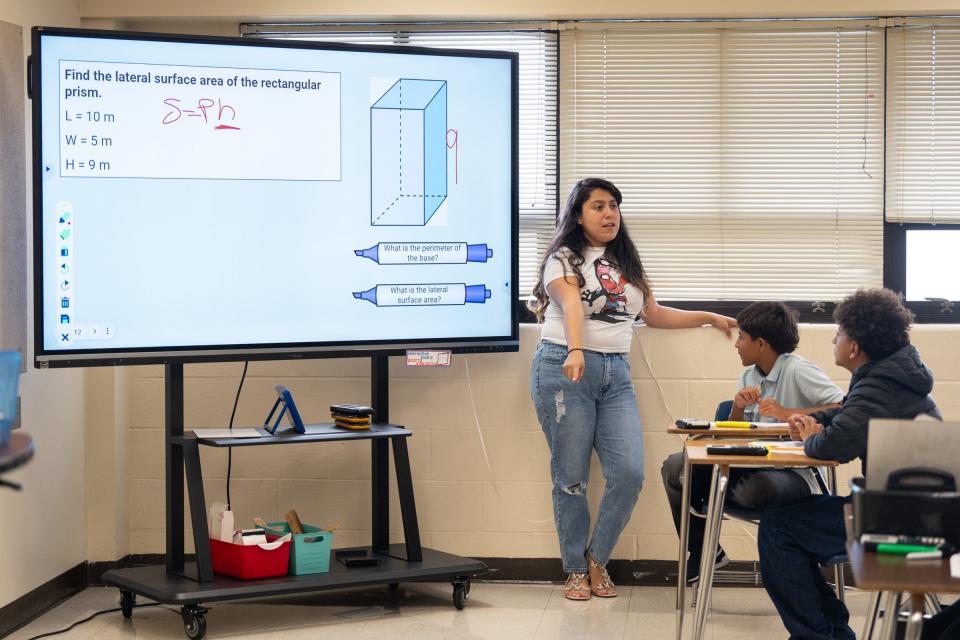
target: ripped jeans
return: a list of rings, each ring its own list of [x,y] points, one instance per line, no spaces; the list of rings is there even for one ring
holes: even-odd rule
[[[562,364],[567,356],[566,346],[547,342],[540,342],[534,358],[531,377],[531,392],[539,421],[546,436],[551,453],[552,498],[564,572],[587,572],[586,551],[601,564],[606,564],[619,537],[631,515],[643,482],[643,435],[627,355],[584,350],[585,372],[580,382],[573,383],[563,375]],[[590,515],[586,493],[592,449],[597,451],[606,483],[593,533],[588,545]]]

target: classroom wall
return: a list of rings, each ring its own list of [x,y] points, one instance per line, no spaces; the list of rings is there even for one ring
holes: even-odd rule
[[[419,518],[424,545],[468,556],[519,557],[558,557],[558,545],[552,519],[548,451],[529,397],[529,369],[539,330],[535,325],[522,326],[520,353],[456,356],[451,369],[407,369],[399,358],[391,358],[391,420],[414,430],[409,443]],[[659,474],[661,460],[681,447],[679,437],[664,432],[676,417],[712,416],[718,401],[733,396],[741,367],[732,342],[711,328],[672,331],[640,328],[630,357],[644,429],[646,482],[634,514],[613,556],[619,559],[675,559],[677,542]],[[251,523],[251,517],[278,518],[295,507],[304,521],[323,526],[339,523],[335,547],[369,543],[369,447],[364,444],[333,443],[292,446],[247,448],[234,451],[232,496],[239,523]],[[130,553],[155,553],[163,551],[163,368],[146,366],[122,369],[130,400],[126,448]],[[369,361],[352,359],[251,364],[237,412],[236,426],[261,424],[273,400],[273,385],[280,383],[292,388],[306,421],[327,420],[330,402],[369,402]],[[226,427],[243,363],[191,365],[186,366],[186,427]],[[936,397],[947,419],[960,420],[960,366],[952,356],[960,347],[960,330],[944,326],[922,326],[915,329],[912,337],[937,376]],[[833,325],[804,325],[798,353],[821,365],[844,390],[850,375],[832,364]],[[226,451],[202,448],[207,503],[225,498]],[[723,544],[734,559],[755,559],[757,550],[751,535],[737,523],[726,523]],[[604,483],[595,459],[588,493],[595,512]],[[395,495],[391,515],[392,540],[402,539]],[[487,465],[474,416],[475,408],[489,457]],[[858,465],[846,465],[842,480],[859,473]]]
[[[24,486],[21,492],[0,488],[0,558],[0,608],[87,559],[85,527],[85,491],[83,482],[85,466],[84,374],[79,370],[40,371],[32,368],[32,347],[26,356],[27,370],[21,379],[22,415],[23,430],[34,438],[36,449],[34,459],[25,467],[3,476]],[[30,51],[30,27],[34,25],[80,26],[80,15],[77,0],[4,0],[0,5],[0,21],[23,26],[24,60]],[[32,210],[28,204],[31,200],[29,133],[31,129],[30,104],[27,100],[25,107],[27,146],[22,152],[27,163],[27,196],[22,215],[29,216]],[[28,328],[28,344],[32,346],[32,309],[24,320]],[[31,278],[28,271],[28,291],[32,290]],[[117,465],[117,459],[112,458],[109,465]],[[31,241],[28,223],[28,248]]]
[[[392,361],[391,419],[415,430],[410,444],[420,523],[425,544],[461,555],[510,557],[557,557],[549,494],[548,453],[528,395],[529,367],[539,328],[523,326],[521,353],[458,356],[450,370],[410,370]],[[305,0],[171,0],[165,3],[132,3],[125,0],[80,0],[84,27],[237,36],[240,21],[273,20],[355,21],[449,19],[704,18],[960,14],[960,1],[912,1],[818,0],[787,6],[765,0],[683,0],[666,5],[649,1],[520,0],[453,4],[433,0],[389,1]],[[86,372],[86,399],[100,417],[87,423],[90,442],[107,443],[95,465],[88,457],[87,491],[109,491],[110,505],[88,509],[89,554],[91,560],[115,559],[126,553],[154,553],[163,551],[163,372],[161,367],[130,367]],[[659,477],[659,462],[681,445],[664,431],[675,417],[711,415],[718,400],[732,395],[740,368],[732,343],[710,328],[667,332],[643,328],[631,357],[645,429],[647,483],[615,558],[673,559],[677,544]],[[367,543],[369,536],[369,455],[367,446],[338,444],[239,449],[234,455],[232,496],[241,523],[254,516],[277,517],[293,507],[309,522],[321,525],[339,524],[335,546]],[[330,402],[368,402],[368,361],[360,359],[252,364],[239,404],[236,425],[260,424],[272,402],[272,386],[281,382],[294,390],[307,420],[323,420]],[[223,427],[228,420],[242,363],[187,366],[186,427]],[[949,356],[960,348],[960,327],[926,326],[915,328],[914,339],[937,375],[936,396],[947,417],[960,421],[960,365]],[[804,325],[799,353],[821,364],[844,389],[850,375],[831,365],[832,325]],[[226,452],[202,450],[208,503],[225,498]],[[727,524],[724,543],[735,559],[755,558],[755,542],[738,524]],[[589,492],[595,508],[603,484],[596,467]],[[474,404],[490,458],[487,466],[474,418]],[[390,517],[395,541],[401,534],[396,500]],[[93,541],[112,540],[112,548]],[[466,366],[472,379],[472,402]]]

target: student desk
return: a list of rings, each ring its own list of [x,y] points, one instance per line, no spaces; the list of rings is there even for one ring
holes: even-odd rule
[[[668,434],[682,435],[687,436],[688,440],[698,440],[711,439],[718,440],[751,438],[757,440],[780,440],[789,438],[789,429],[785,427],[770,427],[751,429],[727,428],[700,428],[694,429],[686,428],[672,427],[667,429]],[[686,560],[686,555],[682,548],[680,552],[681,557],[680,561],[685,572]],[[683,478],[689,477],[690,470],[686,463],[683,470]],[[759,569],[753,572],[753,580],[759,580]],[[678,593],[684,586],[678,577]],[[687,498],[684,498],[684,503],[689,507]],[[678,609],[682,605],[678,599],[677,605]]]
[[[690,439],[713,438],[734,438],[741,439],[745,438],[756,439],[785,439],[789,437],[789,429],[785,427],[767,427],[752,429],[726,428],[690,429],[672,427],[666,430],[668,434],[687,435]]]
[[[911,612],[906,631],[906,640],[919,640],[921,632],[925,598],[927,594],[948,593],[960,593],[960,579],[951,578],[948,558],[937,560],[908,560],[902,556],[888,555],[865,551],[858,541],[849,540],[846,545],[856,585],[874,592],[868,608],[866,625],[863,640],[869,640],[879,616],[881,592],[886,592],[885,612],[882,638],[892,640],[895,636],[896,626],[894,622],[897,616],[888,614],[897,610],[897,595],[905,592],[910,595]]]
[[[718,542],[730,467],[760,468],[828,467],[830,492],[836,494],[835,469],[840,463],[812,458],[805,455],[773,452],[765,456],[707,455],[706,447],[711,444],[711,440],[687,440],[684,446],[684,478],[682,500],[681,504],[689,505],[689,484],[690,470],[693,465],[713,465],[714,470],[707,513],[704,549],[716,549]],[[707,615],[710,603],[709,592],[713,580],[715,553],[703,552],[697,598],[699,605],[696,610],[693,640],[700,640],[704,637]],[[682,510],[680,540],[677,601],[677,640],[681,638],[684,612],[687,537],[690,513],[689,508]],[[750,435],[756,435],[757,430],[750,430]],[[748,440],[731,444],[747,444]]]

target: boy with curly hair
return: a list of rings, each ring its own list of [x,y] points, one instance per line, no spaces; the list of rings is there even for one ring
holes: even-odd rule
[[[788,418],[793,438],[803,440],[805,453],[811,457],[847,462],[857,458],[866,466],[868,421],[874,418],[911,419],[923,413],[942,420],[939,409],[930,395],[933,385],[933,376],[909,341],[909,329],[914,317],[895,293],[887,289],[875,288],[856,292],[839,303],[833,315],[838,327],[833,341],[836,364],[852,372],[849,391],[840,408],[806,415],[793,415]],[[848,623],[850,613],[827,584],[819,569],[819,561],[844,552],[846,536],[842,510],[850,497],[812,496],[796,503],[766,510],[761,519],[758,539],[761,569],[764,585],[792,638],[853,640],[855,636]]]

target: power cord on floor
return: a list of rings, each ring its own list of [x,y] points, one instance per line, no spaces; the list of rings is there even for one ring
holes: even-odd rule
[[[652,379],[656,384],[661,402],[672,425],[676,419],[673,413],[669,408],[664,391],[659,380],[654,374],[650,363],[641,347],[640,351],[641,356]],[[745,535],[757,543],[757,538],[744,522],[738,519],[733,519]],[[639,322],[634,324],[635,333],[639,327],[644,326],[644,324]],[[677,439],[684,440],[684,436],[677,434]]]
[[[496,495],[501,504],[516,518],[532,524],[541,524],[549,521],[553,518],[537,520],[532,520],[516,513],[504,499],[494,478],[491,461],[482,431],[474,397],[468,361],[464,359],[468,392],[475,425],[487,471]],[[668,404],[660,381],[654,374],[649,361],[641,347],[640,352],[649,374],[657,387],[660,401],[671,422],[675,422],[675,417]],[[635,323],[634,330],[643,325],[643,323]]]
[[[675,415],[667,403],[666,396],[660,381],[652,370],[652,366],[645,353],[641,345],[639,351],[648,372],[651,378],[654,382],[657,388],[660,401],[666,413],[671,425],[675,423],[676,419]],[[639,340],[638,329],[646,325],[641,322],[635,322],[633,327],[635,339]],[[683,436],[677,435],[678,439],[683,440]]]
[[[104,614],[118,612],[122,610],[121,606],[114,608],[98,611],[80,620],[76,621],[64,628],[30,637],[26,640],[36,640],[61,634],[69,631],[81,624],[88,622],[94,618]],[[162,603],[155,603],[135,604],[133,608],[140,608],[160,606]],[[178,616],[180,612],[174,611]]]

